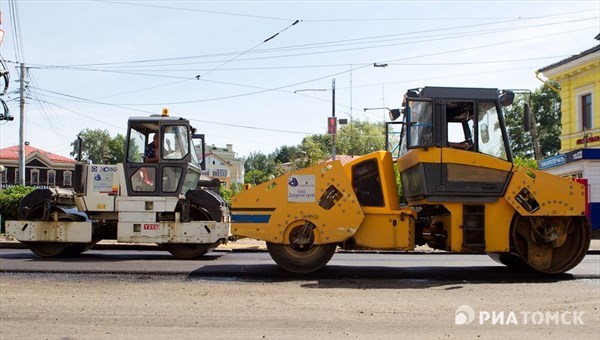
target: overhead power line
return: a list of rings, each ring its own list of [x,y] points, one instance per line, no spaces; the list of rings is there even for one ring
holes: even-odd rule
[[[230,62],[255,49],[273,39],[281,33],[287,30],[300,22],[299,20],[295,20],[293,23],[278,32],[251,48],[236,55],[232,58],[225,61],[219,65],[212,69],[206,72],[201,76],[197,76],[197,78],[202,77],[203,77],[216,70]]]
[[[474,24],[455,26],[424,30],[391,34],[348,39],[307,44],[295,45],[266,49],[259,49],[255,51],[243,51],[244,54],[249,53],[268,53],[272,52],[299,49],[303,47],[322,47],[335,46],[335,44],[358,42],[363,41],[367,42],[380,39],[395,37],[402,37],[399,39],[411,39],[411,36],[422,34],[440,32],[447,32],[452,30],[456,30],[501,24],[506,23],[522,22],[541,19],[556,16],[556,15],[522,18]],[[221,57],[225,57],[229,55],[236,55],[243,52],[229,52],[225,53],[209,54],[165,58],[145,59],[110,62],[80,64],[62,65],[68,67],[118,66],[119,65],[123,66],[129,64],[139,64],[196,59]],[[597,17],[587,17],[585,18],[575,19],[575,21],[597,20]],[[565,21],[546,24],[537,24],[542,26],[560,24],[565,23]],[[505,29],[512,30],[520,29],[522,27],[511,27]],[[455,33],[445,33],[445,35],[452,34],[465,34],[465,32],[459,32]],[[420,37],[420,38],[439,37],[439,35]],[[214,63],[222,61],[210,61],[207,63]],[[254,59],[240,59],[240,61],[245,60],[256,60]],[[572,20],[566,22],[567,23],[575,22]],[[482,32],[479,30],[470,33]],[[537,27],[535,26],[525,26],[528,27]]]
[[[111,103],[97,102],[97,104],[123,106],[146,106],[169,105],[197,103],[236,98],[247,96],[254,95],[271,91],[279,91],[284,89],[301,85],[343,74],[349,73],[357,70],[372,66],[372,63],[367,63],[351,67],[351,68],[332,73],[315,78],[270,88],[260,88],[256,91],[218,97],[170,102],[148,103]],[[427,54],[417,55],[380,61],[384,63],[389,63],[415,59],[426,57],[450,54],[473,50],[477,49],[486,48],[539,39],[541,37],[546,38],[552,36],[563,35],[581,30],[577,30],[567,31],[551,34],[547,34],[521,39],[510,40],[481,45],[467,47],[463,46],[459,48],[429,53]],[[248,85],[235,84],[241,86],[252,87]]]
[[[163,9],[183,11],[190,12],[197,12],[201,13],[222,15],[229,16],[233,16],[250,18],[263,19],[283,21],[289,21],[292,19],[276,17],[256,15],[238,13],[206,10],[190,8],[169,6],[150,4],[142,3],[138,1],[134,2],[115,1],[103,0],[92,0],[94,1],[115,4],[122,5],[143,7]]]

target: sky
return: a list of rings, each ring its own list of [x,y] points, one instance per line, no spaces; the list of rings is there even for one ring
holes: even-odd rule
[[[0,123],[0,149],[19,144],[19,64],[24,63],[27,69],[26,80],[25,140],[35,147],[65,156],[72,151],[71,143],[83,129],[106,129],[112,136],[125,135],[128,117],[158,114],[166,107],[171,115],[188,118],[199,133],[205,133],[207,145],[222,146],[230,143],[241,158],[255,152],[269,153],[284,145],[298,145],[306,135],[326,133],[327,119],[332,113],[332,100],[334,92],[336,117],[381,123],[387,116],[385,109],[363,110],[367,108],[398,108],[407,89],[429,86],[479,87],[534,90],[543,85],[535,76],[536,70],[598,45],[594,37],[600,33],[600,1],[204,1],[12,1],[0,0],[1,28],[6,33],[0,49],[11,75],[8,93],[3,97],[16,120]]]

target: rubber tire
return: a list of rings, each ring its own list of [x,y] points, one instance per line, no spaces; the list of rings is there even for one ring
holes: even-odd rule
[[[322,269],[330,260],[336,251],[337,245],[335,244],[314,245],[306,251],[298,251],[288,244],[276,244],[267,242],[267,248],[272,259],[282,268],[287,271],[294,273],[311,273]]]

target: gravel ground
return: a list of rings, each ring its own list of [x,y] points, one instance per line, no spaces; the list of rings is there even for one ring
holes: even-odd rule
[[[44,274],[6,274],[0,274],[0,339],[7,339],[242,339],[295,339],[304,338],[363,339],[432,338],[443,339],[490,338],[515,339],[519,338],[600,339],[600,281],[588,279],[547,283],[462,283],[424,280],[299,280],[277,281],[206,280],[177,276]],[[524,325],[523,313],[560,313],[572,324],[575,311],[584,325],[546,323]],[[511,310],[517,315],[517,324],[479,324],[479,317],[487,312],[506,313],[505,323]],[[467,325],[455,325],[457,307],[467,304],[476,311],[474,322]]]

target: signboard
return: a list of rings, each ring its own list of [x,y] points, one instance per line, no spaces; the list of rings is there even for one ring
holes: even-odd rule
[[[583,160],[600,160],[600,149],[596,148],[582,148],[584,149],[575,150],[562,154],[555,155],[545,159],[539,162],[539,168],[540,170],[549,168],[576,161]]]
[[[288,202],[315,202],[315,175],[293,175],[288,178]]]
[[[90,167],[90,172],[92,173],[93,183],[93,192],[102,193],[113,193],[113,177],[117,170],[117,166],[112,166],[94,165]]]
[[[577,140],[576,143],[578,145],[586,143],[591,143],[600,141],[600,136],[592,136],[588,137],[580,139]]]
[[[566,163],[566,155],[562,154],[559,154],[545,159],[539,162],[539,169],[543,169],[552,167],[564,164]]]

